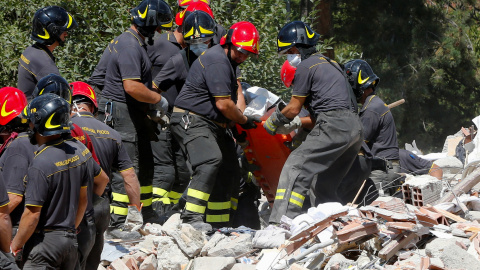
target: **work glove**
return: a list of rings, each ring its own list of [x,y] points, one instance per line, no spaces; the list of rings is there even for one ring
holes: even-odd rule
[[[144,205],[142,204],[139,209],[136,205],[128,205],[128,213],[125,222],[125,229],[128,230],[132,231],[136,231],[142,227],[143,223],[143,217],[141,213],[141,207]]]
[[[285,145],[292,151],[299,147],[303,142],[306,138],[310,132],[311,131],[303,128],[299,130],[297,134],[293,137],[291,142],[285,142]]]
[[[156,109],[159,113],[160,111],[160,118],[162,118],[168,111],[169,104],[166,98],[162,97],[160,101],[159,102],[155,104],[155,111]]]
[[[301,121],[299,116],[297,116],[288,124],[278,126],[276,133],[279,134],[289,134],[293,131],[301,127],[302,125]]]
[[[247,119],[246,123],[242,124],[239,124],[242,128],[246,130],[249,129],[253,129],[257,128],[257,125],[254,123],[260,123],[261,121],[259,117],[255,116],[247,116],[246,115]]]
[[[280,108],[280,103],[276,108],[275,112],[273,112],[271,116],[266,120],[263,126],[268,133],[273,136],[277,133],[277,130],[279,126],[283,126],[289,124],[292,120],[289,119],[282,114],[281,111],[284,108]],[[281,106],[285,108],[285,105]]]
[[[234,137],[237,144],[243,149],[245,149],[249,144],[248,140],[246,139],[247,135],[248,134],[244,131],[243,130],[240,134],[235,126],[231,129],[232,133],[233,137]]]

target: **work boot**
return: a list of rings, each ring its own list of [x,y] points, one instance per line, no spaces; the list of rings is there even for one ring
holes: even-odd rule
[[[125,229],[124,225],[119,225],[121,226],[114,227],[110,227],[105,231],[104,238],[107,239],[113,239],[132,240],[139,239],[141,238],[141,234],[137,231],[130,231],[126,229]]]
[[[185,211],[182,215],[182,223],[193,225],[191,226],[198,231],[206,232],[211,230],[213,229],[211,225],[203,221],[202,215],[200,215],[189,213],[185,213]]]
[[[207,223],[203,222],[197,222],[189,224],[192,225],[193,228],[198,231],[205,232],[211,231],[213,229],[211,225]]]
[[[159,215],[154,211],[152,207],[145,207],[142,209],[143,221],[144,224],[149,223],[154,223],[162,225],[165,221],[162,222],[162,219],[160,219]]]

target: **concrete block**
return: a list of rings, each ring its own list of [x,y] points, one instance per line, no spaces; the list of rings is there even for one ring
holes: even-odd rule
[[[476,220],[476,221],[480,222],[480,211],[469,211],[470,217],[471,215],[472,220]]]
[[[475,257],[471,255],[465,250],[454,244],[446,246],[440,256],[440,258],[444,264],[447,269],[453,269],[476,270],[480,270],[480,265]]]
[[[402,186],[402,191],[405,203],[411,204],[419,207],[424,206],[428,204],[433,204],[440,199],[441,192],[443,187],[442,182],[436,178],[429,175],[422,175],[418,176],[411,176],[407,177],[405,182]]]
[[[342,255],[338,253],[334,255],[333,255],[328,262],[325,267],[324,270],[337,270],[348,269],[352,267],[356,267],[356,262],[352,260],[347,259]]]
[[[256,270],[256,265],[248,264],[237,263],[230,269],[233,270]]]
[[[252,242],[254,247],[257,248],[276,248],[285,243],[285,241],[289,232],[285,230],[260,230],[256,232]]]
[[[166,230],[167,235],[168,235],[174,239],[178,246],[187,256],[191,258],[199,254],[201,250],[206,243],[206,240],[203,233],[194,229],[190,224],[181,224],[181,230]]]
[[[150,235],[146,235],[145,238],[145,240],[139,243],[138,246],[139,247],[149,251],[153,251],[156,247],[155,243],[157,238],[162,236]]]
[[[208,257],[235,257],[250,251],[253,247],[250,234],[241,234],[238,236],[232,236],[224,239],[218,242],[216,246],[212,248],[208,251]]]
[[[113,261],[110,266],[111,266],[113,270],[130,270],[122,260],[123,259],[118,259],[114,261]]]
[[[156,256],[153,254],[149,256],[143,261],[143,262],[140,266],[140,270],[156,270],[158,264]]]
[[[164,237],[159,240],[157,250],[157,257],[158,265],[157,270],[181,270],[183,265],[188,264],[189,260],[185,255],[174,242],[170,237]]]
[[[433,258],[439,258],[444,251],[445,247],[451,245],[455,245],[457,240],[453,238],[448,239],[440,238],[435,238],[425,246],[425,252],[428,257]]]
[[[234,257],[196,257],[193,263],[193,270],[230,270],[235,265],[236,261]]]
[[[214,248],[220,241],[227,238],[227,236],[221,233],[215,233],[208,242],[202,249],[201,252],[201,256],[207,256],[208,253],[210,249]]]
[[[165,231],[171,230],[175,230],[180,229],[180,226],[182,222],[181,218],[179,213],[175,213],[177,214],[174,214],[163,224],[162,229]]]
[[[460,160],[452,156],[442,158],[435,161],[434,162],[437,166],[441,167],[445,175],[446,174],[456,174],[461,172],[463,168],[463,165]]]
[[[146,232],[144,233],[155,235],[161,235],[162,233],[162,226],[158,224],[153,223],[146,223],[143,229]]]

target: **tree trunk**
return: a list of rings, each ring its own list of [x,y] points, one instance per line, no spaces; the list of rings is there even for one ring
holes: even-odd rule
[[[316,30],[322,37],[322,39],[329,38],[333,36],[333,31],[332,12],[331,10],[332,0],[320,0],[317,6],[316,5],[317,15],[315,20]],[[332,59],[335,57],[334,49],[326,51],[326,56]]]

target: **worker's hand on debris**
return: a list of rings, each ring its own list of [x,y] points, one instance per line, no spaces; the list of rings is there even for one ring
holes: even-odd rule
[[[128,213],[125,222],[125,229],[128,230],[132,231],[136,231],[142,227],[143,223],[143,217],[141,213],[141,208],[142,206],[139,207],[135,205],[128,205]]]
[[[297,116],[289,123],[284,125],[278,126],[276,133],[279,134],[289,134],[293,131],[301,127],[303,125],[299,116]]]
[[[281,112],[280,106],[277,106],[276,110],[272,114],[265,122],[263,126],[267,132],[271,135],[275,135],[277,132],[278,134],[277,129],[281,126],[283,126],[288,124],[293,120],[291,120],[284,116]]]
[[[258,126],[254,123],[260,123],[261,121],[259,117],[255,116],[246,116],[247,120],[244,124],[240,124],[240,126],[244,129],[254,129]]]

